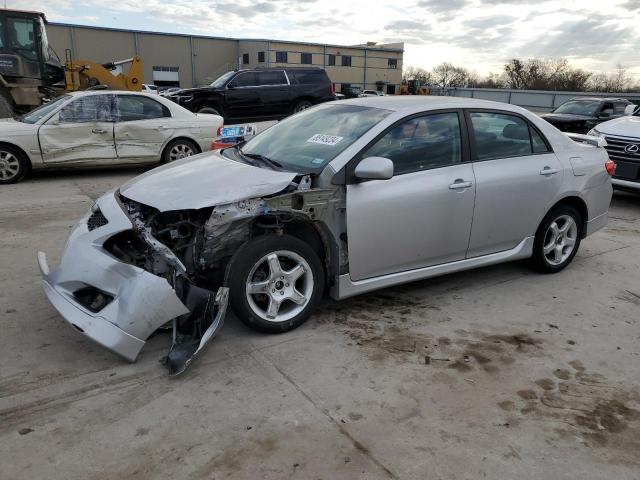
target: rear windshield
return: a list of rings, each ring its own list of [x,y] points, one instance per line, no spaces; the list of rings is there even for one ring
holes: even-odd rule
[[[594,101],[582,100],[580,101],[569,101],[563,104],[556,109],[553,113],[581,115],[594,116],[596,112],[600,105],[600,101]]]
[[[242,147],[241,153],[266,157],[282,165],[284,169],[300,172],[309,172],[321,171],[324,166],[353,143],[365,133],[392,112],[382,109],[352,105],[324,104],[313,108],[305,110],[282,121],[255,137]]]

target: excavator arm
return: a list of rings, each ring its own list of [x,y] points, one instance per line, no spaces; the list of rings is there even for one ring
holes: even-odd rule
[[[65,77],[66,91],[72,91],[85,90],[92,87],[100,86],[104,86],[109,89],[117,90],[142,91],[142,63],[140,57],[136,56],[132,58],[120,61],[101,64],[95,62],[82,60],[73,60],[68,52],[65,64]],[[117,67],[126,64],[130,64],[129,68],[126,74],[122,73],[115,75],[111,72]]]

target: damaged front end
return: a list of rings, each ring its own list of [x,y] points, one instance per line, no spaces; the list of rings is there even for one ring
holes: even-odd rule
[[[43,288],[50,302],[74,328],[98,343],[130,361],[134,361],[148,338],[161,327],[172,325],[173,341],[170,351],[163,360],[171,375],[182,373],[222,327],[227,308],[228,290],[222,286],[214,292],[198,284],[189,255],[193,252],[195,232],[202,227],[202,220],[196,216],[191,218],[190,212],[180,212],[175,217],[157,218],[161,214],[153,209],[131,202],[115,193],[104,195],[74,227],[64,247],[59,267],[50,271],[44,252],[38,252],[38,261],[43,277]],[[170,240],[165,244],[161,239]]]

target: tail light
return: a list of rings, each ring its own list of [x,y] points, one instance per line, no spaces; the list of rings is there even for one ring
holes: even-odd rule
[[[610,176],[613,176],[615,172],[616,166],[616,164],[610,159],[605,162],[605,169]]]
[[[217,138],[218,137],[221,135],[222,131],[222,130],[224,127],[224,125],[223,125],[219,127],[218,128],[216,134]]]
[[[331,96],[335,96],[335,84],[332,82],[330,82],[330,94]]]

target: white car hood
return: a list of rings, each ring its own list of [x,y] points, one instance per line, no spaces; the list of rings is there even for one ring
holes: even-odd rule
[[[0,120],[0,136],[5,136],[11,134],[33,135],[36,132],[39,125],[35,124],[31,124],[19,122],[12,118],[5,118]]]
[[[206,153],[176,161],[149,171],[133,179],[120,188],[121,194],[134,201],[156,208],[161,211],[197,209],[240,201],[246,199],[278,193],[288,186],[297,173],[276,171],[252,166],[224,158],[218,151]]]
[[[601,133],[612,135],[637,138],[640,138],[640,117],[636,116],[627,116],[604,122],[596,126],[596,130]]]

